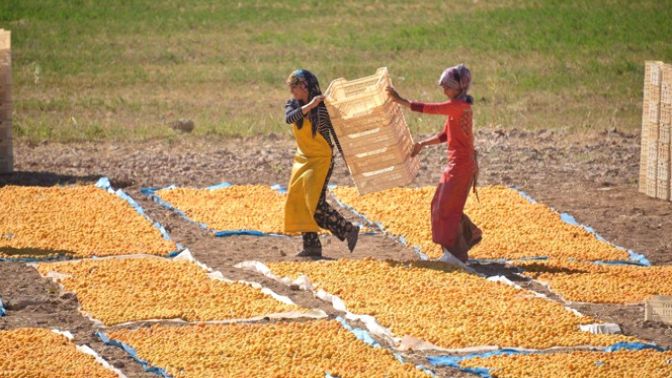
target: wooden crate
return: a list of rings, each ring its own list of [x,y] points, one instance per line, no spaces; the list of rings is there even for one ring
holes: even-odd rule
[[[645,185],[645,194],[646,194],[652,197],[656,197],[657,173],[658,167],[657,163],[658,161],[657,157],[658,151],[657,139],[648,145],[648,156],[646,160],[647,168],[647,173]]]
[[[649,105],[648,108],[649,112],[648,113],[648,120],[649,124],[653,125],[657,125],[659,123],[660,117],[660,102],[654,99]]]
[[[362,132],[379,127],[383,124],[389,123],[392,118],[400,113],[403,118],[403,113],[399,105],[391,101],[387,101],[378,107],[367,112],[361,112],[355,117],[344,117],[339,108],[344,107],[348,107],[348,102],[343,102],[338,104],[328,105],[330,116],[337,136],[345,135]]]
[[[413,138],[407,126],[401,106],[391,100],[386,91],[391,82],[387,68],[379,68],[374,75],[350,81],[340,78],[333,81],[325,92],[325,102],[354,182],[360,194],[372,192],[410,184],[417,174],[419,167],[419,159],[409,157],[413,146]]]
[[[643,124],[641,136],[641,140],[640,159],[639,184],[639,191],[642,193],[646,193],[646,185],[648,173],[648,141],[645,135],[644,124]]]
[[[407,138],[409,135],[403,127],[395,127],[394,124],[400,123],[404,124],[403,115],[400,111],[398,114],[392,116],[392,121],[387,123],[380,123],[374,128],[368,129],[364,131],[339,136],[339,140],[343,148],[353,154],[358,154],[396,144],[400,140]]]
[[[386,66],[378,69],[374,75],[349,81],[343,78],[338,78],[331,82],[325,93],[331,104],[337,104],[342,105],[336,108],[343,118],[354,118],[369,112],[389,101],[385,88],[392,84]]]
[[[376,171],[368,172],[359,175],[353,176],[353,180],[357,183],[357,187],[360,194],[380,191],[398,186],[408,185],[413,182],[419,168],[419,163],[418,159],[413,159],[410,164],[404,164],[390,167]]]
[[[672,128],[669,124],[660,123],[658,126],[658,144],[668,144],[671,142],[672,134],[671,132]]]
[[[645,303],[645,320],[650,321],[663,322],[668,324],[672,324],[672,297],[666,296],[651,296]]]
[[[657,198],[670,201],[672,194],[672,158],[671,154],[672,132],[672,116],[669,111],[672,107],[672,93],[669,92],[672,88],[672,65],[661,63],[660,87],[659,122],[658,126],[659,130],[658,146],[659,146],[658,157],[658,163],[656,195]]]
[[[639,188],[641,192],[653,197],[668,200],[670,199],[670,190],[672,183],[670,176],[670,152],[669,148],[671,141],[672,111],[672,94],[670,90],[672,86],[672,67],[659,61],[646,61],[645,66],[645,74],[642,113],[642,119]]]
[[[670,200],[670,145],[669,138],[667,143],[660,142],[658,145],[657,159],[658,163],[656,175],[656,198],[666,200]]]
[[[407,138],[404,139],[393,145],[386,146],[381,148],[358,154],[352,155],[348,160],[348,165],[352,175],[358,175],[362,173],[376,171],[392,166],[401,165],[405,163],[409,156],[413,146],[413,142]]]
[[[664,64],[663,62],[661,69],[661,79],[660,100],[661,104],[666,105],[672,105],[672,64]]]
[[[650,192],[648,180],[650,175],[648,170],[649,166],[649,145],[652,138],[657,140],[657,123],[650,123],[651,106],[659,106],[654,104],[655,100],[654,95],[658,91],[654,83],[659,81],[660,73],[660,65],[663,62],[647,61],[645,64],[645,69],[643,97],[642,118],[641,143],[640,162],[639,191],[645,194]],[[654,184],[654,192],[655,190],[655,182]]]
[[[672,125],[672,105],[669,105],[661,103],[660,110],[660,122],[659,120],[660,125]]]

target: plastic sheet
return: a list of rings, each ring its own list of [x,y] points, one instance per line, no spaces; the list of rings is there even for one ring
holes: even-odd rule
[[[288,277],[279,277],[272,272],[269,267],[258,261],[244,261],[234,266],[234,267],[259,273],[280,283],[303,290],[312,292],[314,296],[332,305],[334,309],[345,313],[345,319],[353,321],[357,320],[366,325],[367,332],[385,341],[391,345],[398,351],[427,351],[451,354],[472,353],[478,353],[502,350],[513,350],[521,352],[531,352],[565,350],[570,347],[554,347],[542,350],[523,348],[501,348],[495,345],[484,345],[461,348],[444,348],[415,337],[408,335],[400,337],[392,333],[390,329],[380,324],[374,316],[363,314],[356,314],[349,311],[345,302],[339,297],[316,287],[305,274],[293,280]],[[534,296],[551,300],[545,295],[532,291],[523,288],[503,276],[494,276],[486,278],[490,281],[499,282],[527,292]],[[575,309],[565,306],[565,310],[571,312],[577,316],[585,316]],[[595,349],[589,345],[580,345],[572,348],[577,349]],[[598,334],[591,329],[584,331]]]
[[[599,241],[612,245],[616,248],[627,252],[630,260],[628,261],[611,260],[607,261],[597,261],[594,263],[605,264],[633,264],[645,266],[650,266],[651,264],[649,260],[643,255],[613,244],[600,235],[591,227],[587,225],[579,223],[570,213],[563,212],[559,213],[560,219],[564,222],[571,225],[583,228],[587,232],[595,237]],[[535,199],[525,192],[516,188],[511,188],[517,191],[520,195],[531,203],[535,204],[538,203]],[[547,257],[541,257],[541,259],[547,259]]]
[[[383,224],[379,222],[375,222],[369,219],[364,215],[359,212],[354,208],[341,201],[339,198],[334,195],[335,200],[338,206],[347,210],[351,212],[357,216],[364,224],[374,228],[376,228],[382,232],[386,235],[396,240],[405,246],[411,248],[420,260],[429,260],[429,258],[426,254],[421,251],[419,247],[410,245],[403,236],[398,235],[388,232],[385,228]],[[333,190],[337,185],[328,185],[329,190]]]
[[[132,358],[142,366],[144,370],[148,372],[164,378],[172,378],[165,370],[159,367],[153,366],[148,362],[139,357],[137,353],[134,348],[122,342],[109,338],[105,333],[101,331],[97,331],[95,334],[104,344],[117,347],[123,350]]]
[[[158,229],[165,240],[171,240],[170,236],[164,226],[157,222],[155,222],[150,218],[146,214],[143,208],[131,197],[122,190],[120,189],[115,190],[113,189],[109,180],[107,177],[103,177],[96,182],[96,186],[109,192],[114,194],[123,199],[136,210],[136,212],[152,223],[154,227]],[[180,252],[183,247],[179,244],[177,244],[177,250],[170,253],[169,256]]]
[[[464,372],[475,374],[483,378],[492,378],[490,371],[486,368],[479,367],[475,368],[464,368],[460,366],[460,362],[475,358],[486,358],[496,356],[518,355],[540,353],[536,351],[525,351],[514,349],[502,349],[494,351],[482,353],[473,353],[461,356],[441,355],[428,357],[428,361],[435,366],[446,366],[458,369]],[[635,351],[649,349],[663,352],[668,349],[653,344],[634,342],[621,342],[605,348],[592,348],[592,351],[599,352],[613,352],[623,350],[630,350]],[[572,349],[564,350],[565,352],[572,351]]]
[[[352,212],[369,225],[376,227],[386,234],[394,238],[404,245],[411,247],[421,260],[429,260],[428,256],[424,253],[416,246],[409,245],[403,236],[392,234],[387,231],[382,223],[372,221],[352,207],[343,202],[335,196],[338,205]],[[651,266],[650,261],[643,255],[619,246],[614,245],[616,248],[627,252],[629,256],[629,261],[612,260],[608,261],[595,261],[596,264],[632,264],[646,266]],[[599,241],[613,245],[596,232],[592,227],[578,223],[574,217],[567,213],[559,213],[560,219],[564,222],[568,224],[580,227],[595,237]],[[469,262],[480,263],[504,263],[512,261],[539,261],[548,260],[548,256],[537,256],[527,258],[512,260],[503,258],[501,259],[470,259]],[[534,205],[538,203],[534,198],[527,193],[515,187],[510,188],[515,191],[523,198]],[[338,186],[329,184],[329,189],[332,190]]]
[[[150,372],[162,377],[170,377],[166,370],[160,367],[151,365],[149,362],[141,358],[132,346],[119,340],[111,339],[108,335],[101,331],[96,332],[97,337],[106,344],[120,348],[123,350],[136,361],[141,364],[146,371]],[[353,334],[357,338],[373,348],[382,348],[366,331],[361,329],[352,327],[346,320],[338,316],[335,320],[345,329]],[[434,376],[433,372],[424,366],[417,366],[417,368],[430,376]],[[331,372],[327,371],[324,374],[325,377],[340,378],[339,376],[331,374]],[[400,363],[404,363],[401,359]]]
[[[107,369],[113,371],[120,378],[128,378],[122,372],[111,365],[104,359],[95,351],[87,345],[76,345],[76,349],[82,353],[92,356],[95,360],[97,362]]]
[[[289,237],[289,235],[278,233],[270,233],[249,229],[215,230],[211,229],[207,224],[198,222],[190,218],[186,213],[160,197],[157,192],[161,190],[168,190],[178,188],[174,185],[161,188],[148,187],[140,189],[141,193],[148,197],[163,207],[176,213],[184,219],[206,230],[212,231],[215,237],[247,236],[268,237]],[[228,182],[223,182],[218,184],[206,187],[207,190],[216,190],[228,188],[234,185]],[[270,185],[271,189],[280,193],[287,194],[287,188],[283,185],[279,184]],[[376,234],[376,232],[363,232],[364,235]]]
[[[371,335],[369,332],[360,328],[355,328],[348,324],[346,320],[340,316],[335,319],[346,329],[355,335],[358,339],[371,346],[375,348],[380,348],[381,346]]]
[[[337,317],[336,320],[346,329],[353,333],[358,339],[375,348],[382,348],[381,344],[376,341],[367,330],[359,328],[352,327],[345,319],[341,317]],[[428,375],[434,377],[435,375],[433,371],[422,365],[417,365],[416,368],[422,371]],[[406,363],[403,357],[399,352],[394,352],[394,355],[400,363]]]
[[[329,317],[323,310],[317,309],[307,309],[304,311],[295,311],[265,314],[253,317],[204,321],[186,321],[182,319],[145,319],[126,322],[114,325],[114,327],[120,327],[145,323],[167,323],[190,324],[196,323],[211,324],[224,324],[244,322],[251,322],[268,319],[321,319]],[[236,282],[244,284],[261,291],[264,294],[271,297],[279,302],[289,305],[296,305],[289,297],[278,294],[272,290],[257,283],[241,280],[235,281],[225,278],[221,272],[215,270],[195,259],[189,250],[186,249],[179,254],[171,259],[177,261],[188,261],[197,265],[206,272],[209,278],[227,283],[232,283]],[[148,255],[127,255],[123,256],[110,256],[99,258],[97,260],[108,259],[127,259],[140,258],[163,259],[163,257]],[[105,327],[104,323],[92,315],[83,310],[78,305],[78,311],[94,323],[97,327]],[[59,281],[65,276],[57,272],[50,272],[45,276],[56,282],[59,286],[62,292],[66,291]],[[80,260],[71,260],[72,264]]]
[[[626,249],[620,246],[614,245],[617,249],[626,251],[628,253],[630,260],[628,261],[599,261],[595,263],[608,264],[633,264],[645,266],[651,266],[650,261],[643,255],[631,250]],[[590,234],[594,235],[596,239],[605,243],[612,244],[596,232],[592,227],[579,223],[574,217],[567,213],[561,213],[560,216],[562,220],[566,223],[577,226],[581,227]]]
[[[162,236],[166,240],[171,240],[170,236],[166,229],[159,223],[154,221],[146,215],[144,209],[132,198],[121,189],[114,190],[111,185],[109,178],[105,177],[101,177],[96,183],[95,186],[119,197],[125,201],[140,215],[151,223],[154,227],[158,229]],[[13,262],[33,263],[38,262],[51,262],[72,260],[78,258],[68,255],[57,255],[44,258],[37,258],[33,257],[25,258],[18,257],[18,258],[11,257],[7,258],[0,257],[0,262],[6,261]],[[167,254],[168,258],[177,255],[184,247],[180,244],[176,242],[176,250]]]
[[[243,229],[229,230],[213,230],[206,224],[198,222],[190,218],[186,213],[160,197],[157,192],[161,190],[168,190],[178,188],[174,185],[160,188],[149,187],[140,189],[140,192],[165,208],[174,212],[184,219],[191,223],[196,224],[203,229],[212,231],[216,237],[224,237],[248,235],[249,236],[257,236],[261,237],[265,236],[280,237],[287,237],[289,236],[277,233],[268,233],[256,230]],[[227,188],[234,185],[226,181],[218,184],[206,187],[207,190],[217,190]],[[270,187],[275,190],[281,193],[286,193],[286,189],[281,185],[277,184]]]
[[[30,340],[25,340],[27,344],[18,346],[17,352],[29,352],[22,355],[13,367],[10,360],[9,370],[4,370],[0,372],[3,377],[54,376],[59,373],[65,373],[70,370],[76,370],[93,372],[93,367],[96,364],[113,373],[119,378],[128,378],[121,371],[114,367],[94,350],[87,345],[83,344],[78,345],[74,341],[74,336],[70,331],[53,328],[49,330],[38,328],[26,328],[25,330],[39,331],[39,335],[35,335]],[[73,347],[78,352],[94,358],[95,362],[90,361],[88,358],[78,358],[58,361],[64,364],[53,370],[48,370],[54,366],[45,366],[44,362],[31,367],[34,369],[38,366],[42,367],[42,371],[31,371],[29,366],[22,366],[30,363],[30,350],[37,347],[44,347],[40,352],[44,353],[44,357],[51,356],[61,359],[65,358],[74,357],[71,348]],[[45,338],[45,334],[50,332],[59,336],[53,337]],[[80,365],[76,368],[70,365],[76,361]],[[61,339],[61,337],[65,338],[67,342]],[[6,330],[10,332],[13,330]]]
[[[460,362],[466,360],[474,358],[484,358],[501,355],[529,354],[533,352],[522,351],[514,349],[502,349],[483,353],[473,353],[462,356],[448,356],[450,355],[432,356],[428,357],[429,363],[434,366],[445,366],[454,368],[465,372],[474,374],[483,378],[492,378],[488,369],[486,368],[464,368],[460,366]]]
[[[87,345],[75,345],[77,351],[92,356],[94,360],[105,368],[113,372],[120,378],[127,378],[122,372],[111,365],[104,359],[95,351]],[[64,337],[70,341],[74,341],[74,335],[69,331],[64,331],[57,329],[52,329],[52,333],[53,332]]]

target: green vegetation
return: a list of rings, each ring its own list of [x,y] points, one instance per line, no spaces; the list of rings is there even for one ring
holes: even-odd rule
[[[169,136],[174,132],[165,124],[181,117],[195,120],[197,135],[226,136],[288,131],[282,121],[282,106],[289,95],[283,81],[295,67],[305,67],[317,73],[324,88],[336,77],[355,78],[373,73],[377,67],[388,66],[398,89],[405,96],[425,100],[440,100],[442,95],[435,83],[444,67],[465,62],[474,74],[472,93],[477,100],[476,127],[558,128],[589,129],[612,127],[635,130],[640,126],[643,61],[651,59],[672,61],[672,0],[521,1],[302,1],[271,1],[137,0],[1,0],[0,5],[0,27],[13,31],[14,121],[17,137],[33,141],[136,140]],[[410,115],[406,118],[415,132],[427,132],[440,128],[442,118]]]

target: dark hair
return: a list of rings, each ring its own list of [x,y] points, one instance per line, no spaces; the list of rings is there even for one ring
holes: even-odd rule
[[[300,84],[304,84],[308,92],[308,96],[307,101],[310,102],[313,98],[322,94],[317,77],[309,71],[304,69],[297,69],[289,75],[286,81],[287,84],[293,86]],[[311,110],[308,116],[312,124],[313,137],[316,134],[319,122],[318,113],[318,109],[325,106],[323,102],[319,106]],[[303,119],[297,120],[297,125],[300,129],[303,125]],[[298,104],[303,105],[300,100]]]

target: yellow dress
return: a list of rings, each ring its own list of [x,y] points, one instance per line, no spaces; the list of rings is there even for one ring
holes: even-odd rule
[[[326,139],[318,132],[313,136],[312,131],[312,125],[310,119],[306,117],[303,121],[303,126],[299,129],[295,123],[291,126],[297,145],[297,150],[294,158],[285,207],[284,226],[286,233],[317,232],[321,229],[314,220],[314,216],[332,159],[332,149]]]

